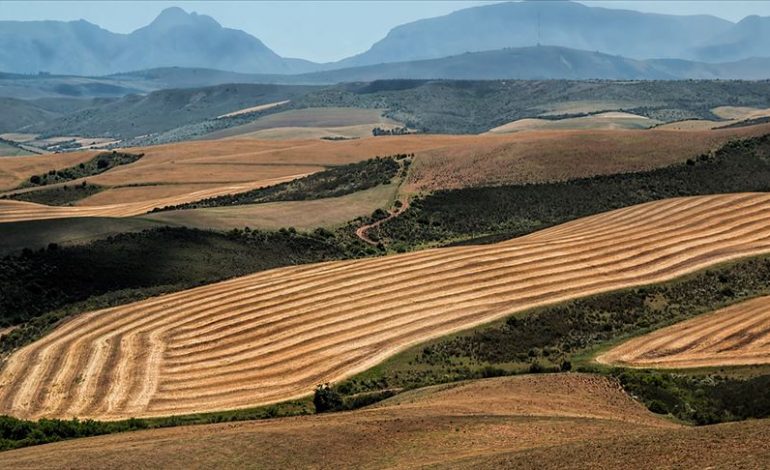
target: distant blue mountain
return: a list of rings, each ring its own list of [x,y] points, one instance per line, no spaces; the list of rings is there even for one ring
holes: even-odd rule
[[[202,67],[246,73],[298,73],[318,70],[318,66],[308,61],[282,58],[256,38],[240,30],[224,28],[209,16],[187,13],[179,8],[167,8],[152,23],[129,34],[115,34],[83,20],[70,22],[44,21],[19,22],[15,21],[0,22],[0,70],[19,73],[36,73],[43,71],[59,74],[100,75],[167,66]]]
[[[570,1],[524,1],[494,4],[464,9],[444,16],[420,20],[396,27],[366,52],[339,62],[335,66],[352,66],[435,58],[471,52],[533,46],[538,44],[594,51],[637,59],[660,58],[692,58],[692,51],[706,40],[727,33],[735,25],[731,22],[708,15],[682,16],[643,13],[635,11],[590,7]]]

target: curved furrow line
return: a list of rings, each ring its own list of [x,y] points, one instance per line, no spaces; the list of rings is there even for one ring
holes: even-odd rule
[[[663,337],[650,341],[646,346],[648,351],[639,356],[645,359],[650,359],[657,355],[667,355],[675,351],[679,351],[688,350],[695,347],[713,334],[717,333],[730,326],[734,320],[727,316],[720,321],[709,324],[706,322],[699,322],[688,327],[681,337]],[[756,308],[747,311],[740,315],[739,321],[743,323],[747,319],[750,321],[755,314],[757,309]]]
[[[697,199],[689,198],[679,198],[662,201],[658,204],[654,203],[646,203],[639,206],[632,206],[613,211],[605,221],[599,214],[571,221],[541,230],[527,236],[538,241],[548,241],[552,240],[567,241],[581,240],[603,232],[606,226],[622,226],[631,223],[637,225],[643,220],[658,221],[670,211],[687,211],[700,206],[711,204],[714,200],[710,198]],[[720,200],[725,204],[730,201]],[[640,210],[632,210],[636,208]]]
[[[474,271],[467,270],[467,265],[460,263],[451,258],[447,262],[435,264],[429,267],[444,266],[444,271],[432,268],[430,278],[423,275],[422,271],[429,266],[420,265],[410,270],[401,268],[398,275],[416,273],[413,277],[397,278],[383,269],[377,270],[385,273],[381,275],[365,279],[367,283],[377,282],[379,292],[383,292],[389,287],[399,289],[404,282],[415,280],[427,283],[452,267],[456,267],[460,270],[465,269],[464,273],[469,274]],[[315,305],[324,298],[318,295],[324,291],[336,295],[345,295],[356,292],[355,288],[362,282],[359,275],[350,285],[353,290],[342,290],[347,285],[339,278],[327,278],[325,284],[329,290],[308,293],[310,288],[317,285],[305,285],[303,289],[306,293],[305,297],[291,296],[292,300],[298,301],[303,299],[311,299]],[[196,317],[189,317],[190,326],[176,330],[182,332],[189,331],[193,332],[183,334],[178,338],[186,340],[196,339],[207,330],[202,327],[206,326],[198,321]],[[518,259],[539,263],[539,266],[547,266],[546,261],[554,258],[561,259],[563,253],[557,253],[547,257],[536,256],[541,251],[537,251],[534,256],[528,256]],[[502,259],[509,259],[502,256],[506,251],[501,250],[486,257],[471,257],[477,265],[492,261],[498,262]],[[287,308],[297,308],[296,304],[289,306],[282,302],[289,294],[270,304],[263,303],[259,306],[266,308],[276,305],[283,305]],[[704,220],[700,225],[707,225],[714,220],[718,220],[719,215],[712,210],[709,220]],[[211,317],[211,326],[221,324],[227,319],[220,317]],[[669,223],[667,232],[672,232],[676,230],[676,223]],[[544,245],[544,252],[554,252]],[[632,233],[639,235],[638,231]]]
[[[489,279],[496,279],[501,277],[517,275],[520,281],[534,280],[522,276],[528,271],[521,269],[521,265],[502,263],[485,268],[483,272],[490,272],[485,276],[480,275],[481,271],[472,271],[474,283],[477,287],[487,287],[495,284],[484,284]],[[399,300],[415,305],[415,298],[422,293],[440,292],[442,297],[459,293],[449,289],[454,285],[449,282],[451,278],[437,278],[436,282],[441,281],[440,287],[435,287],[433,282],[426,281],[427,287],[420,289],[410,289],[407,294],[388,296],[388,304],[378,303],[378,308],[392,307],[392,303]],[[290,324],[287,320],[293,317],[300,317],[298,321],[303,321],[301,315],[328,306],[332,307],[337,304],[333,298],[332,302],[321,304],[317,303],[309,309],[301,310],[295,305],[288,305],[286,309],[274,313],[275,317],[284,325]],[[586,260],[580,258],[573,260],[568,259],[551,270],[537,270],[538,278],[547,278],[551,272],[564,273],[564,267],[584,265],[590,270],[599,269],[604,265],[591,262],[598,258],[594,256]],[[334,310],[333,315],[340,316],[349,311],[355,311],[360,303],[364,305],[377,300],[375,295],[360,295],[355,298],[345,298],[348,310]],[[180,348],[170,346],[170,350],[192,350],[204,348],[206,343],[202,337],[197,337],[191,345]],[[607,265],[616,265],[620,259],[627,259],[638,258],[638,254],[631,254],[624,257],[618,257],[604,264]],[[251,323],[251,328],[257,328],[264,324],[253,319],[244,320]],[[235,328],[228,328],[223,331],[224,336],[233,332],[249,331]],[[510,267],[512,271],[508,273],[500,274],[500,268]],[[462,281],[468,277],[464,275],[455,276],[454,279]],[[222,338],[215,337],[206,339],[206,341],[215,341]],[[732,226],[722,231],[735,230]],[[169,357],[173,357],[177,354],[170,354]],[[656,239],[657,244],[663,243]],[[238,311],[239,316],[244,312]],[[290,311],[294,312],[293,316]]]
[[[213,397],[223,393],[237,393],[250,390],[254,388],[259,389],[265,383],[262,381],[247,381],[241,376],[233,378],[234,383],[239,384],[236,386],[232,386],[221,392],[212,392]],[[362,368],[358,370],[350,372],[344,375],[326,379],[331,381],[338,380],[356,372],[366,369],[385,357],[393,353],[393,351],[385,351],[382,356],[375,359],[370,362],[364,362]],[[467,327],[467,323],[461,322],[462,326],[457,329],[463,329]],[[175,399],[179,400],[182,398],[179,393],[175,393]],[[231,403],[227,406],[232,407],[244,406]],[[311,384],[307,390],[310,390],[315,383],[322,383],[317,381]],[[426,336],[421,336],[417,342],[425,340]],[[487,317],[479,322],[484,322],[489,321]],[[190,399],[194,399],[199,395],[197,393]],[[449,334],[449,332],[442,332],[442,334]],[[768,246],[763,249],[767,250]],[[399,350],[404,349],[399,347]],[[283,374],[278,375],[283,376]]]
[[[746,365],[770,363],[770,297],[765,296],[745,301],[653,332],[643,336],[629,340],[597,358],[600,363],[621,363],[636,367],[684,368],[695,367],[714,367],[732,365]]]
[[[346,333],[355,334],[360,331],[384,331],[388,329],[384,325],[405,320],[414,316],[418,316],[418,321],[430,320],[431,316],[427,314],[415,313],[406,311],[412,315],[401,315],[397,314],[377,317],[373,320],[367,318],[368,323],[358,324],[354,321],[340,323],[348,328],[335,325],[311,326],[310,336],[302,336],[293,332],[288,337],[289,342],[280,343],[281,350],[264,352],[278,354],[283,351],[299,349],[312,341],[318,343],[326,344],[325,338],[332,337],[345,341],[352,341],[360,338],[345,336]],[[509,289],[501,289],[494,292],[488,292],[482,296],[474,296],[463,302],[455,301],[452,309],[439,311],[436,316],[450,316],[456,311],[462,312],[472,308],[480,308],[486,305],[492,305],[506,311],[510,311],[509,301],[523,298],[515,291],[512,295]],[[213,367],[216,371],[216,376],[227,375],[232,372],[243,373],[240,364],[250,364],[260,355],[252,350],[252,357],[242,359],[237,362],[231,360],[224,364],[218,364]],[[661,266],[657,263],[649,263],[653,271],[631,268],[625,272],[639,278],[658,275],[653,270]],[[611,284],[615,280],[602,280],[584,284],[571,284],[572,288],[578,290],[599,285]],[[538,291],[544,294],[555,293],[554,289],[545,288]],[[686,262],[690,257],[679,255],[680,262]],[[501,304],[493,303],[491,299],[503,299]],[[202,375],[199,370],[195,377],[200,378],[210,378]],[[396,330],[406,330],[405,325],[401,324]],[[618,282],[625,284],[628,282],[622,279]]]
[[[736,193],[738,194],[716,195],[697,197],[684,197],[646,203],[574,220],[530,234],[525,237],[535,240],[571,242],[577,240],[583,240],[603,233],[607,226],[628,226],[640,226],[648,225],[652,222],[658,222],[672,214],[686,212],[695,214],[698,208],[714,204],[718,207],[728,205],[737,208],[742,208],[744,204],[753,204],[761,199],[766,194],[750,193]],[[608,216],[605,220],[604,215]]]
[[[751,194],[678,199],[600,214],[495,245],[430,250],[391,257],[282,268],[85,315],[63,325],[47,337],[13,354],[0,375],[0,411],[23,416],[80,416],[110,418],[157,415],[166,410],[176,413],[258,405],[308,393],[317,383],[349,376],[412,344],[537,306],[613,289],[666,280],[718,262],[770,251],[770,195]],[[712,341],[717,346],[761,352],[765,322],[753,321],[746,315],[740,324],[726,325],[727,334]]]
[[[223,393],[232,394],[236,394],[261,388],[263,381],[245,380],[241,373],[236,376],[232,377],[232,384],[237,384],[239,385],[230,387],[225,384],[225,390],[218,391],[212,390],[209,394],[215,398]],[[682,269],[689,271],[700,268],[704,265],[710,264],[708,257],[699,257],[704,259],[700,263],[696,260],[686,260],[678,265],[664,271],[667,272],[659,274],[661,277],[654,279],[654,282],[667,280],[682,274]],[[364,370],[373,365],[384,357],[391,355],[395,351],[384,351],[371,362],[364,362],[362,366],[358,371]],[[724,259],[733,259],[748,254],[755,254],[750,251],[746,252],[740,251],[734,252],[726,251]],[[587,292],[580,292],[580,295],[588,295],[606,290],[600,286],[598,289]],[[421,334],[417,342],[421,342],[434,336],[432,335]],[[547,299],[548,294],[540,297],[546,299],[538,305],[544,305],[548,303],[552,303],[554,299]],[[199,399],[201,391],[197,390],[193,396],[188,399],[192,400]],[[476,323],[482,323],[490,321],[488,316],[480,315],[482,319]],[[614,288],[619,288],[629,285],[620,280]],[[469,323],[464,321],[459,321],[462,326],[457,329],[462,329],[467,328]],[[764,252],[770,248],[770,243],[760,248],[760,252]],[[174,395],[176,400],[180,400],[183,398],[178,391]],[[450,330],[448,331],[441,331],[439,335],[448,334],[457,330]],[[327,380],[338,380],[348,375],[334,377]],[[565,295],[563,299],[573,298],[573,295]],[[399,351],[411,344],[409,344],[398,349]],[[279,374],[278,377],[282,377],[286,374]],[[392,341],[385,344],[392,344]],[[230,402],[229,406],[234,404]],[[348,344],[347,340],[344,344]],[[315,384],[311,384],[311,388]],[[432,333],[436,334],[434,330]]]

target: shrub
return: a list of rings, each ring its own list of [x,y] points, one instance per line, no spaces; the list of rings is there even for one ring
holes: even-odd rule
[[[317,413],[322,413],[332,411],[340,410],[343,405],[342,398],[339,393],[332,389],[328,383],[317,385],[314,395],[313,402]]]

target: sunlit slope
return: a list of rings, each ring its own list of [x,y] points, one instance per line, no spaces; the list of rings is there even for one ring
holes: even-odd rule
[[[237,193],[281,183],[305,176],[307,174],[296,174],[282,177],[255,181],[255,182],[230,184],[157,199],[90,206],[54,206],[11,200],[0,200],[0,223],[78,217],[128,217],[147,213],[154,209],[192,202],[211,197]]]
[[[76,440],[0,453],[0,466],[11,468],[172,467],[241,468],[245,465],[256,468],[398,468],[434,464],[446,464],[458,459],[475,458],[506,452],[543,448],[592,440],[673,432],[683,427],[651,413],[623,392],[617,384],[603,377],[580,374],[545,374],[491,379],[428,388],[405,393],[370,408],[357,411],[255,422],[233,423],[151,430]]]
[[[770,297],[760,297],[721,309],[713,313],[700,316],[631,340],[598,357],[597,360],[604,363],[618,363],[635,367],[676,368],[709,367],[761,364],[770,363]]]
[[[500,244],[436,249],[389,257],[281,268],[124,306],[80,315],[37,342],[12,355],[0,377],[0,412],[25,417],[82,416],[112,419],[133,416],[152,416],[246,407],[283,400],[310,393],[317,383],[337,380],[363,370],[410,345],[535,306],[629,286],[662,281],[730,259],[770,252],[770,194],[734,194],[665,200],[595,215]]]

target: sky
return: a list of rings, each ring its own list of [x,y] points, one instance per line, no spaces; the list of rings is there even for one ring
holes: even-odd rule
[[[367,50],[371,45],[385,36],[390,29],[401,24],[424,18],[444,15],[460,9],[497,2],[493,1],[436,0],[425,1],[177,1],[23,1],[0,0],[0,20],[73,20],[84,19],[113,32],[128,33],[149,23],[166,7],[175,6],[211,16],[224,26],[243,30],[257,37],[281,56],[302,58],[319,62],[335,61]],[[594,1],[585,0],[580,3],[608,8],[621,8],[649,12],[673,14],[709,14],[737,22],[747,15],[770,16],[770,1],[674,1],[670,0]]]

